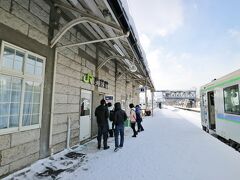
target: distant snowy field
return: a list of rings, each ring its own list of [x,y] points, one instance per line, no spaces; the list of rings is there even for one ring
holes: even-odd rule
[[[57,176],[57,178],[68,180],[78,179],[85,180],[150,180],[154,179],[161,180],[240,180],[240,153],[231,148],[210,135],[201,130],[200,113],[181,110],[170,107],[166,107],[163,109],[155,109],[153,117],[145,117],[143,124],[145,131],[140,133],[136,138],[131,137],[132,133],[130,128],[126,128],[125,140],[124,147],[117,152],[114,152],[114,142],[113,138],[109,138],[110,149],[106,150],[97,150],[97,141],[95,139],[84,145],[79,147],[77,151],[86,154],[85,160],[73,171],[66,171]],[[35,163],[30,169],[29,172],[24,175],[24,179],[37,179],[34,173],[41,171],[41,165],[50,163],[48,158]],[[60,163],[56,159],[55,166],[60,166]],[[21,179],[21,175],[19,177],[14,179]],[[8,178],[15,177],[10,175]],[[55,159],[61,155],[61,152]],[[46,179],[53,179],[49,177]]]

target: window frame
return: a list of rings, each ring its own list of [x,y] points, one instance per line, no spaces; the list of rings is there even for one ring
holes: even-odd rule
[[[21,93],[19,119],[19,123],[18,127],[13,127],[4,129],[0,129],[0,135],[29,130],[41,128],[42,118],[43,101],[44,87],[45,70],[46,58],[42,56],[15,45],[7,42],[5,41],[1,41],[0,54],[0,75],[5,75],[7,76],[21,78],[22,83],[21,86]],[[32,81],[37,83],[41,83],[40,101],[39,116],[39,120],[38,124],[31,125],[25,126],[22,125],[23,115],[24,100],[25,86],[25,82],[28,81]],[[23,53],[24,53],[24,57],[22,66],[22,70],[21,72],[13,69],[9,69],[3,66],[3,58],[4,48],[6,47],[11,48],[15,50],[16,55],[16,51]],[[42,68],[42,72],[41,76],[26,74],[25,73],[26,60],[29,54],[30,55],[31,55],[42,60],[43,61]]]
[[[238,87],[238,95],[239,107],[240,105],[240,93],[239,84],[236,84],[226,87],[223,88],[223,99],[224,103],[223,104],[224,108],[224,112],[225,114],[240,115],[240,112],[237,113],[226,111],[225,106],[225,94],[224,93],[226,89],[230,89],[232,87]]]

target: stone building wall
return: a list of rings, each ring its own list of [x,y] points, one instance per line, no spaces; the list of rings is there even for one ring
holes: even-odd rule
[[[36,44],[48,45],[48,32],[49,16],[50,8],[45,2],[36,0],[0,0],[0,29],[4,31],[8,28],[14,31],[15,38],[10,36],[14,33],[6,31],[0,35],[0,40],[8,41],[14,39],[16,43],[12,42],[11,43],[46,57],[46,54],[34,51],[34,47],[27,47],[26,42],[21,43],[21,38],[29,38],[30,42],[35,42],[32,46],[36,46]],[[2,134],[0,133],[0,178],[4,175],[24,167],[39,159],[40,155],[40,129],[35,129],[15,132]]]
[[[81,89],[89,90],[93,92],[92,119],[92,130],[91,137],[96,136],[96,120],[93,113],[103,95],[113,95],[116,103],[118,101],[128,108],[127,100],[130,98],[137,102],[138,94],[133,94],[133,83],[126,83],[125,76],[116,81],[115,60],[109,62],[97,72],[96,68],[99,63],[104,60],[107,56],[99,46],[92,44],[69,48],[59,49],[56,57],[54,60],[54,50],[49,47],[48,37],[49,35],[49,22],[50,6],[42,0],[0,0],[0,33],[3,29],[11,30],[14,37],[8,37],[8,33],[4,34],[0,34],[0,40],[3,40],[42,56],[46,57],[45,78],[44,84],[42,122],[41,128],[2,134],[0,133],[0,178],[5,175],[28,165],[40,158],[46,157],[50,153],[48,148],[50,132],[50,123],[51,97],[54,93],[54,104],[52,124],[52,142],[53,152],[58,152],[66,148],[67,136],[67,119],[71,118],[71,130],[70,147],[79,144],[79,133],[80,103]],[[83,35],[74,28],[71,28],[60,40],[58,45],[64,45],[73,42],[83,42],[88,40]],[[108,82],[108,89],[97,87],[93,85],[82,82],[83,75],[90,73]],[[53,65],[56,58],[55,88],[52,93],[53,83]],[[61,17],[60,20],[60,28],[68,22]]]

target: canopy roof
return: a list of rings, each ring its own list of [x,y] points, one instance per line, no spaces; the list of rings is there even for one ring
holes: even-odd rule
[[[59,0],[54,3],[55,7],[59,8],[64,16],[68,18],[68,23],[62,28],[59,31],[53,38],[51,45],[52,46],[56,45],[58,48],[57,42],[61,37],[65,33],[72,28],[76,28],[87,37],[87,42],[80,42],[69,44],[65,47],[79,46],[84,44],[97,43],[109,57],[98,65],[97,70],[104,66],[110,59],[117,59],[122,69],[122,73],[126,73],[131,80],[135,80],[143,85],[147,85],[154,92],[154,86],[150,76],[150,71],[148,67],[146,57],[139,40],[134,23],[131,17],[124,9],[123,4],[120,0]],[[128,71],[129,67],[133,62],[136,66],[138,71],[134,72]]]

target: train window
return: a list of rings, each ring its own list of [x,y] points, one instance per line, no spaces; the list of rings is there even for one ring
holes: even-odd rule
[[[224,109],[225,113],[236,114],[240,114],[240,109],[239,92],[239,86],[237,85],[233,85],[235,86],[228,87],[223,89],[224,97]]]

